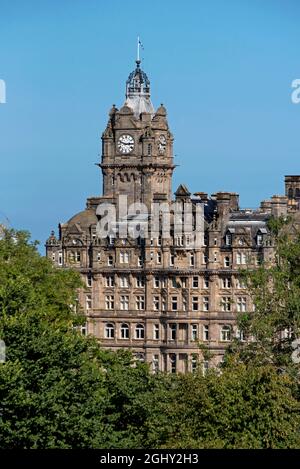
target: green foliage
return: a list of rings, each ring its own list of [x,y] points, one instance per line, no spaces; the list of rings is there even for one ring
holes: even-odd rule
[[[0,365],[0,448],[260,448],[299,448],[299,404],[298,367],[290,361],[290,340],[278,342],[278,331],[285,327],[291,327],[294,335],[299,332],[300,240],[292,241],[285,240],[278,243],[277,262],[273,269],[266,270],[262,267],[247,276],[257,310],[239,317],[240,328],[256,338],[248,345],[236,342],[231,348],[221,370],[210,370],[204,377],[200,371],[188,375],[150,374],[148,365],[136,362],[130,352],[119,351],[115,353],[101,349],[95,338],[81,336],[73,326],[83,320],[73,312],[81,277],[74,271],[53,267],[49,261],[38,254],[35,243],[29,243],[29,234],[22,232],[7,231],[0,241],[0,338],[6,343],[6,362]],[[201,348],[204,359],[211,359],[210,352],[205,348]]]

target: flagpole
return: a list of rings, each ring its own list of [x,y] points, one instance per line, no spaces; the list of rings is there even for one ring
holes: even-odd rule
[[[140,58],[139,60],[139,44],[140,46],[139,35],[137,38],[137,60],[139,63]]]

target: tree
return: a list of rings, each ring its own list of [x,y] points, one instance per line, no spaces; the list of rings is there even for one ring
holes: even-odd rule
[[[201,372],[179,377],[180,384],[174,397],[173,409],[169,409],[169,419],[172,423],[174,431],[169,440],[163,443],[163,447],[172,448],[223,448],[227,449],[246,448],[297,448],[300,444],[299,423],[300,425],[299,404],[293,395],[291,382],[288,376],[279,375],[271,365],[258,367],[250,364],[232,363],[221,372],[212,369],[203,377]]]
[[[38,254],[35,243],[29,243],[29,234],[22,232],[6,231],[0,242],[0,338],[6,343],[6,362],[0,365],[0,448],[70,448],[109,447],[138,444],[137,429],[142,422],[142,416],[136,403],[137,397],[147,385],[149,378],[148,368],[144,365],[134,364],[132,354],[123,352],[115,353],[102,350],[95,338],[82,336],[73,326],[83,321],[82,317],[74,314],[72,306],[76,301],[77,289],[81,284],[79,275],[75,271],[56,268],[49,261]]]
[[[248,342],[243,344],[237,341],[229,351],[231,353],[238,353],[243,362],[255,360],[258,365],[265,364],[273,364],[279,371],[289,373],[298,380],[300,370],[299,365],[293,361],[293,351],[294,341],[300,337],[300,233],[295,233],[291,237],[291,223],[289,219],[287,223],[277,222],[270,223],[276,238],[276,245],[274,263],[270,266],[262,265],[256,270],[244,272],[245,277],[252,300],[255,306],[254,310],[238,315],[238,325],[248,339]]]

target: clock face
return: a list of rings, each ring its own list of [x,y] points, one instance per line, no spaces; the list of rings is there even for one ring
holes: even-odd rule
[[[159,139],[158,148],[160,154],[164,154],[165,153],[166,145],[166,139],[164,135],[160,135]]]
[[[132,136],[127,134],[124,134],[119,137],[117,146],[119,151],[124,154],[128,154],[133,151],[134,145],[134,140]]]

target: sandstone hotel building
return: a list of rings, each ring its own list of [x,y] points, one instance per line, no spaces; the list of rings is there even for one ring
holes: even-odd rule
[[[85,332],[96,336],[103,347],[111,349],[127,348],[132,350],[137,357],[150,363],[154,371],[182,372],[193,371],[199,362],[205,368],[216,365],[221,361],[227,346],[234,337],[244,340],[236,325],[237,313],[254,309],[239,272],[241,268],[272,262],[274,254],[274,244],[266,223],[269,217],[299,212],[300,190],[300,176],[285,176],[285,195],[275,195],[268,200],[264,200],[257,210],[240,210],[238,193],[220,192],[209,195],[203,192],[192,194],[183,183],[172,194],[172,175],[175,168],[173,157],[173,136],[168,125],[166,108],[161,104],[155,111],[150,98],[150,83],[138,60],[126,83],[126,101],[120,109],[114,106],[110,111],[107,125],[102,135],[102,154],[100,163],[103,179],[103,196],[88,197],[85,209],[59,225],[59,237],[52,232],[46,243],[47,256],[60,268],[77,268],[85,284],[79,293],[79,301],[86,316]],[[161,236],[134,239],[112,235],[102,238],[97,235],[97,207],[103,203],[112,204],[118,209],[119,195],[127,195],[128,203],[141,202],[149,209],[149,219],[153,202],[170,204],[174,201],[190,205],[193,213],[200,204],[204,214],[204,227],[201,246],[191,247],[189,234],[176,235],[174,229],[167,240]],[[212,359],[208,362],[203,357],[199,343],[204,344],[211,353]]]

